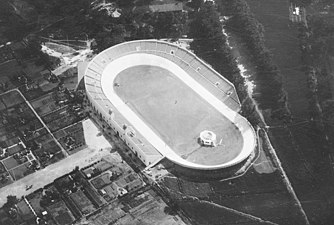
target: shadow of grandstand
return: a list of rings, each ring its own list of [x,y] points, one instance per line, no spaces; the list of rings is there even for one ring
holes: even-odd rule
[[[166,158],[162,160],[159,166],[167,170],[168,172],[176,177],[184,179],[184,180],[202,182],[209,181],[226,180],[233,179],[244,175],[257,159],[260,153],[259,149],[255,148],[251,155],[243,161],[233,166],[228,167],[215,170],[197,170],[189,168],[183,167],[174,163]]]

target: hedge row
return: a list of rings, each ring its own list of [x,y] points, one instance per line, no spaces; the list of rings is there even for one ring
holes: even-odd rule
[[[264,28],[255,18],[248,5],[245,0],[221,0],[217,2],[221,13],[229,18],[226,22],[226,29],[240,37],[244,43],[247,49],[251,54],[250,56],[257,69],[256,80],[256,91],[259,94],[255,97],[261,109],[271,109],[273,113],[273,116],[279,119],[290,120],[290,113],[287,107],[287,95],[282,86],[282,76],[276,65],[273,62],[271,53],[266,47],[264,43]]]

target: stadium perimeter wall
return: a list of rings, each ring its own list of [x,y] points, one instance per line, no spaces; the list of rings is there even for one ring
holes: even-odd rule
[[[129,147],[138,158],[147,166],[159,160],[163,157],[160,152],[156,149],[132,127],[130,122],[125,119],[116,109],[105,95],[102,88],[101,79],[103,72],[107,65],[117,58],[134,53],[143,53],[156,55],[167,59],[173,62],[192,75],[202,85],[215,95],[227,106],[234,111],[240,110],[240,103],[234,85],[215,71],[208,65],[192,53],[173,44],[155,40],[141,40],[121,44],[107,49],[99,54],[89,63],[84,75],[87,96],[92,107],[98,114],[119,136]],[[219,167],[213,167],[209,169],[217,169],[225,167],[223,166]],[[113,88],[112,83],[109,88]]]

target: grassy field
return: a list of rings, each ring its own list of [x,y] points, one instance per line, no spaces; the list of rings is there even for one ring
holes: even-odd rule
[[[19,85],[20,85],[16,80],[16,76],[21,73],[22,69],[15,59],[11,61],[9,61],[0,65],[0,82],[3,83],[7,83],[8,85],[8,89],[11,89]]]
[[[278,173],[264,174],[257,173],[252,167],[244,176],[235,179],[224,181],[200,182],[202,181],[191,181],[184,179],[168,177],[164,178],[163,184],[170,195],[178,204],[181,209],[185,211],[188,216],[196,222],[195,224],[252,224],[253,220],[249,220],[249,216],[273,222],[279,224],[293,225],[298,224],[303,225],[304,223],[299,210],[294,201],[288,192]]]
[[[29,170],[28,166],[29,164],[29,162],[27,162],[25,163],[20,165],[9,171],[12,176],[16,181],[34,172],[33,170]]]
[[[289,17],[288,0],[246,0],[255,16],[264,27],[265,31],[265,44],[273,54],[273,58],[280,70],[283,76],[283,85],[288,93],[289,102],[292,113],[296,117],[307,118],[308,104],[306,76],[302,70],[301,54],[299,46],[299,41],[297,37],[298,33],[297,28],[289,25]]]
[[[79,208],[82,213],[84,214],[88,214],[93,212],[97,209],[94,206],[84,193],[80,190],[79,190],[76,192],[71,194],[70,197]]]
[[[36,141],[42,145],[41,148],[34,150],[33,152],[43,166],[46,166],[56,162],[64,158],[65,156],[62,152],[60,147],[57,144],[50,134],[46,134],[48,135],[41,136],[35,139],[35,141]]]
[[[31,102],[31,104],[37,113],[41,116],[43,116],[59,108],[59,106],[57,106],[53,97],[52,98],[52,93],[48,93],[50,94],[45,95],[40,98],[36,99]]]
[[[21,200],[17,205],[18,211],[20,214],[23,220],[32,222],[32,220],[33,222],[35,217],[33,213],[34,212],[32,212],[27,204],[24,200]]]
[[[48,212],[49,212],[57,223],[57,224],[62,225],[67,225],[72,224],[72,223],[75,219],[71,212],[67,207],[63,201],[59,201],[51,206],[47,207]]]
[[[10,170],[14,168],[19,165],[20,165],[20,163],[12,157],[8,157],[10,158],[7,158],[1,162],[5,165],[5,167],[8,169],[6,170]]]
[[[24,147],[20,144],[13,146],[7,149],[7,153],[8,152],[10,156],[15,154],[16,153],[20,152],[20,151],[24,150]]]
[[[9,216],[5,210],[1,208],[0,211],[0,224],[11,225],[15,225],[13,221],[11,220]]]
[[[236,177],[229,180],[209,179],[204,180],[202,177],[191,177],[175,175],[171,173],[164,177],[161,182],[161,186],[174,202],[175,201],[178,205],[195,224],[259,224],[258,219],[264,220],[279,224],[290,225],[305,224],[299,207],[297,207],[296,202],[289,193],[285,184],[274,162],[271,158],[265,145],[262,146],[263,141],[260,141],[260,155],[246,173],[239,177]],[[212,172],[207,172],[208,177],[212,175]],[[173,171],[170,167],[167,171]],[[205,171],[201,174],[204,176]]]
[[[6,108],[8,108],[12,107],[16,105],[24,102],[24,100],[19,93],[20,92],[14,91],[10,91],[4,95],[0,95],[0,101],[4,104]]]
[[[89,218],[87,222],[91,225],[103,225],[107,224],[130,225],[148,224],[171,225],[186,225],[179,216],[172,213],[169,214],[167,210],[166,211],[167,206],[162,199],[153,192],[154,191],[149,190],[133,198],[123,198],[121,204],[116,203],[112,203],[106,207],[98,214]]]
[[[144,120],[150,127],[154,131],[180,156],[188,161],[206,165],[214,165],[226,163],[236,157],[241,151],[243,144],[243,140],[240,132],[235,125],[220,113],[212,106],[198,95],[183,82],[167,70],[153,66],[135,66],[127,69],[123,71],[116,77],[115,82],[121,84],[115,90],[122,100]],[[222,144],[214,148],[209,148],[203,147],[198,143],[198,139],[200,132],[207,129],[214,132],[217,136],[217,142],[222,141]]]
[[[333,201],[328,201],[328,196],[334,196],[332,169],[328,157],[324,148],[325,142],[320,132],[318,132],[309,120],[309,100],[307,94],[307,78],[301,69],[301,53],[300,53],[296,27],[292,25],[289,26],[288,15],[288,1],[284,0],[248,0],[251,9],[260,23],[264,24],[265,32],[266,46],[271,50],[275,62],[281,71],[284,78],[284,87],[288,94],[288,101],[293,117],[293,123],[290,127],[271,129],[271,139],[284,168],[285,169],[310,220],[314,224],[324,224],[329,216],[332,212],[329,208]],[[305,122],[298,124],[301,121]]]
[[[43,211],[45,211],[45,210],[40,204],[40,202],[42,199],[43,194],[42,193],[43,191],[41,190],[39,191],[37,191],[31,194],[26,197],[32,207],[36,213],[37,215],[41,216]]]
[[[59,108],[61,109],[52,112],[41,118],[45,121],[45,122],[51,131],[53,132],[57,131],[74,123],[78,121],[80,119],[77,117],[72,113],[70,111],[69,107],[65,107],[63,108]]]
[[[63,147],[69,154],[73,154],[81,150],[86,147],[86,144],[82,122],[80,122],[60,130],[54,133],[54,135]],[[72,143],[72,148],[66,145],[66,141],[68,137],[72,137],[74,140],[73,145]]]

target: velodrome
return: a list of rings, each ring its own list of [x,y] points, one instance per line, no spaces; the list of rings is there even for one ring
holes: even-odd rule
[[[167,158],[177,164],[189,168],[208,170],[224,168],[237,164],[246,159],[254,149],[256,145],[256,136],[254,130],[247,120],[237,113],[240,107],[239,101],[234,86],[228,81],[215,72],[212,68],[188,51],[170,43],[153,40],[143,40],[124,43],[105,50],[95,57],[89,64],[86,70],[85,77],[85,81],[88,98],[93,106],[108,123],[113,128],[135,153],[145,164],[149,165],[162,156]],[[148,65],[162,68],[169,71],[173,74],[199,96],[235,125],[242,135],[242,147],[240,153],[235,157],[227,162],[223,160],[220,164],[212,164],[208,163],[202,164],[191,162],[183,158],[154,131],[150,125],[132,109],[119,97],[115,91],[115,79],[123,70],[133,67],[143,65]],[[213,154],[209,149],[206,154]],[[207,157],[216,157],[215,155],[209,156]]]

